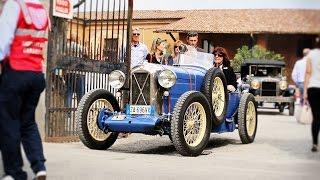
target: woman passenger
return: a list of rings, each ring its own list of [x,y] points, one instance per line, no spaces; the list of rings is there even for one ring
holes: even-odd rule
[[[151,54],[148,54],[146,58],[147,59],[149,63],[161,64],[165,64],[164,52],[166,43],[166,41],[159,38],[158,38],[154,40],[151,49]]]
[[[216,47],[213,52],[214,58],[214,67],[219,67],[223,72],[226,78],[227,83],[227,87],[228,91],[234,92],[237,88],[237,83],[236,74],[235,74],[233,69],[230,65],[230,62],[229,57],[225,48],[221,47]]]

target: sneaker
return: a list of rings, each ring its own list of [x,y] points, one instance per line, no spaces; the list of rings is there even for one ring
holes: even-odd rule
[[[312,152],[317,152],[318,150],[317,145],[314,144],[311,149]]]
[[[36,173],[36,175],[35,180],[46,180],[46,175],[47,175],[46,171],[40,171]]]
[[[0,179],[3,180],[14,180],[14,178],[12,176],[8,175],[5,176]]]

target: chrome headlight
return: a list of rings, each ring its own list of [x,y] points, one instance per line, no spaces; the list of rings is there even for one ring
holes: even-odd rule
[[[260,84],[258,80],[253,80],[251,83],[251,87],[254,89],[258,89],[260,86]]]
[[[279,82],[279,87],[282,91],[283,90],[287,89],[288,85],[289,84],[285,81],[283,80]]]
[[[176,82],[177,78],[176,74],[172,71],[167,69],[168,70],[164,70],[159,73],[158,78],[158,82],[161,86],[165,88],[169,88],[173,86]]]
[[[109,76],[109,82],[111,86],[112,87],[118,89],[122,87],[124,85],[125,81],[125,75],[122,71],[118,70],[114,70],[116,71],[112,71]]]

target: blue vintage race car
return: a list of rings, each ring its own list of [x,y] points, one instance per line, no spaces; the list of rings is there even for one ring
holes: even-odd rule
[[[78,129],[78,133],[81,140],[86,146],[92,149],[106,149],[113,145],[117,138],[119,133],[141,133],[151,135],[168,135],[177,150],[181,155],[188,156],[196,156],[201,154],[208,142],[211,132],[219,133],[228,132],[232,132],[238,128],[242,143],[250,143],[254,141],[257,127],[257,118],[256,103],[253,94],[237,92],[227,93],[225,74],[218,68],[212,68],[212,64],[213,58],[212,54],[201,53],[190,47],[188,51],[180,54],[177,64],[170,66],[146,63],[132,69],[130,77],[126,77],[124,73],[118,70],[114,71],[110,74],[109,80],[110,84],[113,88],[120,89],[115,95],[103,89],[99,89],[91,91],[82,98],[79,104],[76,114]],[[126,78],[130,78],[130,93],[129,103],[122,108],[119,105],[119,99],[125,90],[121,91]]]

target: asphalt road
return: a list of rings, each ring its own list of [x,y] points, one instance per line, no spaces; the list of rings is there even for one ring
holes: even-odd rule
[[[204,154],[198,157],[183,157],[176,152],[168,137],[150,136],[135,134],[130,135],[128,138],[120,139],[108,150],[102,151],[90,150],[80,143],[57,144],[49,143],[44,144],[45,152],[47,159],[48,179],[73,179],[77,180],[88,179],[121,179],[125,180],[136,179],[157,180],[184,179],[230,179],[245,180],[252,179],[256,180],[266,179],[270,180],[275,179],[283,180],[288,179],[292,180],[299,179],[307,180],[311,179],[320,180],[320,152],[316,153],[311,153],[311,134],[309,125],[302,125],[297,123],[294,117],[290,117],[287,110],[281,115],[275,110],[260,109],[257,135],[254,143],[245,145],[242,145],[237,131],[226,134],[211,134],[210,142]],[[25,159],[25,168],[28,172],[31,179],[33,177],[27,161]]]

